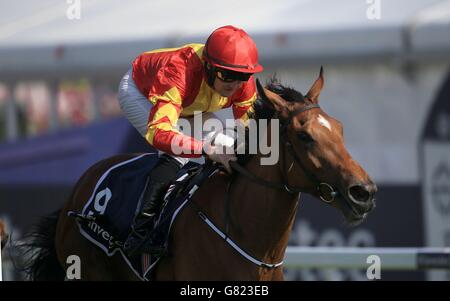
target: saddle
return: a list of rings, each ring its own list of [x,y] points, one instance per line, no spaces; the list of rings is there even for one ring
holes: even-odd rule
[[[105,252],[109,257],[119,252],[136,275],[143,280],[148,280],[151,271],[160,258],[154,254],[139,254],[130,258],[122,251],[123,245],[131,230],[131,226],[135,216],[139,211],[146,185],[148,181],[147,174],[156,162],[157,154],[142,154],[112,167],[100,177],[91,196],[87,201],[81,212],[70,211],[67,215],[75,217],[81,234]],[[204,165],[189,162],[179,173],[169,186],[168,190],[164,197],[162,208],[153,228],[144,243],[151,243],[168,248],[168,242],[171,226],[179,212],[188,204],[195,192],[206,179],[211,176],[218,170],[217,166],[209,162]]]

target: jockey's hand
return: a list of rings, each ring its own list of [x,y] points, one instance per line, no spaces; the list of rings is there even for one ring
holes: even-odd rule
[[[224,166],[227,172],[231,174],[232,170],[230,166],[229,161],[237,161],[237,157],[236,157],[232,148],[223,146],[208,146],[210,147],[206,147],[204,151],[207,158],[215,162],[217,162]]]

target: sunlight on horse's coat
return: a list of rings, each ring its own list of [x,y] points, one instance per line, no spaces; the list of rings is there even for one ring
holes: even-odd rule
[[[331,125],[328,120],[324,118],[320,113],[317,118],[318,122],[323,126],[327,128],[327,129],[331,131]]]

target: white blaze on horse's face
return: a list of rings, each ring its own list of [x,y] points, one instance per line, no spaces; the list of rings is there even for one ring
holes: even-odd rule
[[[319,114],[317,118],[318,122],[323,126],[326,127],[330,132],[331,130],[331,125],[329,121],[320,114]]]

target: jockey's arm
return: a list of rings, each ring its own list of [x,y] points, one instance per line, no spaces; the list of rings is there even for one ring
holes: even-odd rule
[[[170,154],[181,157],[199,157],[203,155],[214,161],[222,164],[228,172],[232,172],[228,162],[236,159],[234,154],[223,153],[221,147],[207,144],[204,148],[204,142],[185,135],[176,130],[173,125],[175,125],[179,117],[181,110],[181,106],[178,106],[172,103],[159,100],[152,109],[150,113],[148,129],[146,136],[147,141],[157,149]]]
[[[150,113],[148,125],[148,129],[146,135],[146,140],[157,149],[169,154],[181,157],[193,158],[202,156],[203,142],[179,132],[174,127],[177,123],[181,110],[181,105],[175,104],[169,101],[161,100],[162,99],[156,101]]]
[[[251,98],[242,101],[236,102],[233,103],[233,113],[234,119],[243,121],[245,123],[249,118],[249,114],[254,111],[253,110],[253,103],[255,102],[256,98],[256,94],[254,94]]]
[[[249,115],[253,110],[253,105],[257,97],[254,79],[253,80],[253,76],[248,82],[244,84],[244,87],[241,94],[236,97],[232,102],[232,109],[235,120],[240,120],[245,123],[249,119]]]

